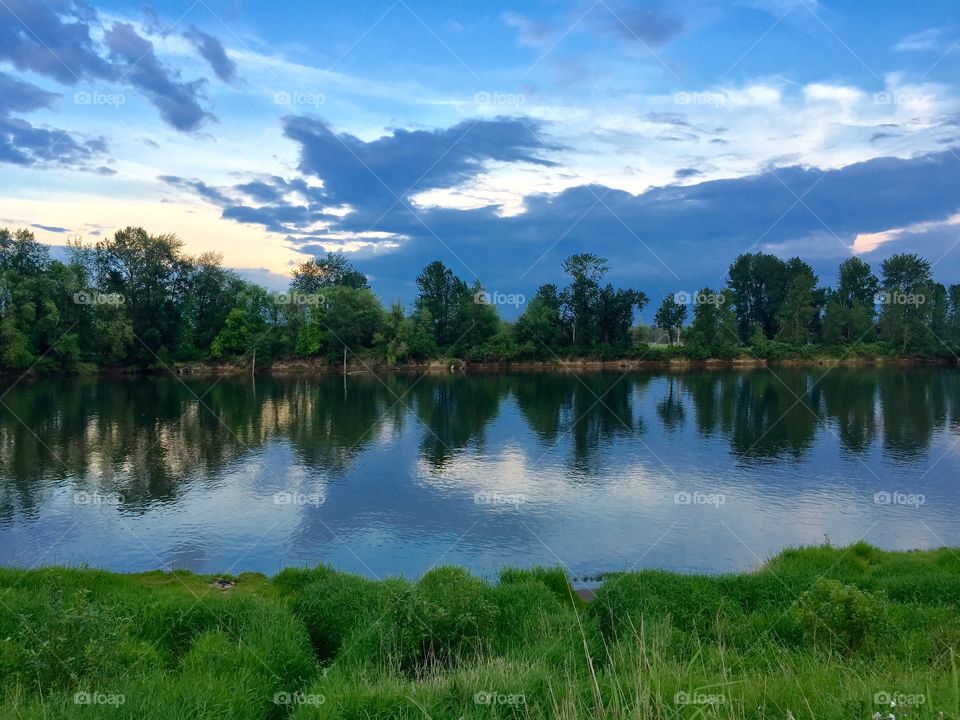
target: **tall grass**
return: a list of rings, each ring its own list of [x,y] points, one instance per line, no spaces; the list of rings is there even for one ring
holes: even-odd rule
[[[951,550],[889,554],[862,543],[848,548],[816,547],[784,551],[756,573],[716,576],[683,575],[655,570],[608,576],[589,605],[577,599],[561,569],[507,569],[491,584],[453,567],[436,568],[414,583],[399,579],[376,582],[322,568],[285,570],[272,579],[247,574],[228,592],[210,587],[208,578],[185,573],[129,575],[61,568],[30,571],[0,570],[0,717],[5,718],[500,718],[825,718],[870,720],[878,711],[885,718],[960,718],[957,653],[960,648],[960,557]]]

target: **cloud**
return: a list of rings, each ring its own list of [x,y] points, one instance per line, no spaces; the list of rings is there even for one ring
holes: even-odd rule
[[[319,117],[286,118],[287,136],[300,144],[300,179],[259,176],[229,188],[213,188],[182,179],[167,179],[171,184],[197,193],[221,208],[223,217],[281,232],[302,252],[321,252],[335,247],[358,252],[358,262],[384,296],[413,297],[412,278],[429,262],[440,257],[466,279],[480,274],[485,282],[506,292],[531,293],[542,282],[557,282],[562,258],[586,248],[610,258],[614,282],[629,283],[652,294],[722,284],[724,270],[739,252],[760,251],[809,255],[824,278],[835,272],[837,262],[853,254],[858,236],[947,219],[960,211],[960,158],[949,151],[906,158],[882,157],[830,170],[798,165],[767,169],[752,175],[687,185],[671,184],[636,194],[598,184],[526,195],[519,213],[504,216],[497,205],[467,208],[416,205],[410,198],[427,188],[459,188],[481,174],[490,160],[548,165],[552,143],[529,121],[497,119],[484,126],[467,121],[442,130],[396,131],[370,142],[334,131]],[[678,170],[680,178],[696,178],[697,167]],[[323,186],[305,182],[316,177]]]
[[[694,168],[682,168],[675,171],[674,176],[678,179],[685,179],[702,176],[703,174],[701,170]]]
[[[894,50],[904,52],[911,52],[934,51],[940,48],[942,39],[944,32],[942,28],[932,28],[906,36],[894,46]]]
[[[201,107],[204,80],[181,81],[179,71],[160,62],[152,42],[139,35],[132,24],[115,21],[110,28],[103,28],[96,11],[79,0],[4,0],[0,5],[0,60],[6,60],[19,70],[33,72],[53,79],[62,84],[74,86],[80,82],[99,80],[130,85],[142,91],[168,124],[181,131],[195,131],[204,121],[215,118]],[[186,35],[220,79],[229,81],[235,78],[236,68],[217,39],[192,27]],[[102,29],[105,48],[95,41]]]
[[[9,76],[0,71],[0,115],[28,112],[44,108],[52,107],[55,102],[60,96],[55,93],[49,92],[34,85]]]
[[[12,115],[51,107],[60,96],[0,72],[0,162],[26,166],[47,163],[82,168],[97,157],[106,153],[106,143],[101,137],[85,141],[76,138],[67,131],[55,128],[40,128],[23,119]]]
[[[552,40],[555,34],[555,29],[551,24],[535,21],[515,12],[505,12],[501,17],[506,25],[517,30],[520,44],[533,47],[540,47],[548,45]]]
[[[130,23],[115,22],[105,35],[105,41],[113,57],[125,63],[124,76],[129,83],[144,92],[160,113],[163,119],[178,130],[195,131],[205,120],[214,117],[202,109],[198,100],[202,96],[203,80],[184,82],[179,79],[179,72],[160,63],[154,52],[153,43],[139,35]]]
[[[637,42],[646,47],[657,47],[662,46],[683,32],[684,23],[655,4],[641,5],[635,2],[615,1],[594,4],[589,13],[590,18],[599,30],[628,42]]]
[[[207,60],[217,77],[224,82],[232,82],[236,79],[237,67],[235,62],[228,57],[222,43],[216,38],[199,30],[195,27],[191,26],[184,34],[203,58]]]
[[[486,120],[467,120],[443,130],[395,130],[390,134],[368,142],[346,133],[335,133],[324,120],[314,116],[290,116],[284,119],[284,135],[300,145],[300,172],[322,179],[326,195],[336,203],[368,208],[385,209],[417,192],[458,185],[482,172],[485,162],[528,163],[547,167],[555,165],[542,154],[559,148],[543,140],[540,122],[509,118]]]
[[[109,79],[116,77],[116,69],[99,54],[90,32],[90,24],[96,17],[95,12],[83,3],[66,0],[50,3],[34,0],[4,0],[0,5],[0,58],[8,60],[18,69],[30,71],[53,78],[64,84],[72,85],[82,79],[93,78]]]
[[[67,228],[56,226],[51,226],[39,224],[31,224],[30,227],[42,230],[53,233],[62,234],[68,232]]]

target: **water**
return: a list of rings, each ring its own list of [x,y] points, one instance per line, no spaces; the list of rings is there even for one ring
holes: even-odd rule
[[[367,576],[418,576],[437,564],[461,564],[488,578],[505,565],[561,564],[577,578],[641,566],[715,572],[751,569],[784,547],[824,541],[845,544],[863,538],[888,550],[960,545],[958,474],[960,467],[960,371],[946,368],[819,368],[774,370],[439,376],[400,375],[305,378],[147,378],[22,381],[0,397],[0,565],[82,564],[127,572],[172,567],[204,572],[276,571],[285,566],[326,563]]]

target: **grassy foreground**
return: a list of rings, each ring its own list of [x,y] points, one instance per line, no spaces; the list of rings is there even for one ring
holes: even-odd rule
[[[889,554],[859,543],[846,549],[824,546],[786,551],[750,575],[700,576],[648,571],[608,577],[588,606],[575,597],[560,570],[505,571],[493,585],[450,567],[434,569],[415,584],[396,579],[374,582],[324,568],[285,570],[274,578],[243,574],[229,591],[210,586],[212,578],[187,573],[123,575],[82,569],[0,570],[0,717],[5,718],[779,718],[888,718],[960,718],[957,653],[960,649],[960,555],[951,550]]]

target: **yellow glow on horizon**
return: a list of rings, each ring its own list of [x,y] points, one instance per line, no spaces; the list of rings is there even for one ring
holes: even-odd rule
[[[28,227],[40,242],[62,246],[69,239],[82,238],[87,244],[109,237],[118,229],[131,225],[144,227],[151,234],[175,234],[184,244],[185,251],[192,256],[211,251],[222,254],[224,265],[231,268],[264,269],[284,275],[289,274],[292,265],[308,259],[308,255],[298,252],[280,235],[268,232],[256,226],[232,222],[221,218],[218,209],[202,204],[115,199],[105,202],[91,199],[47,200],[16,198],[4,202],[0,226]],[[39,228],[29,227],[31,223],[68,228],[66,233],[49,232]],[[90,235],[97,227],[101,228],[102,235]]]

